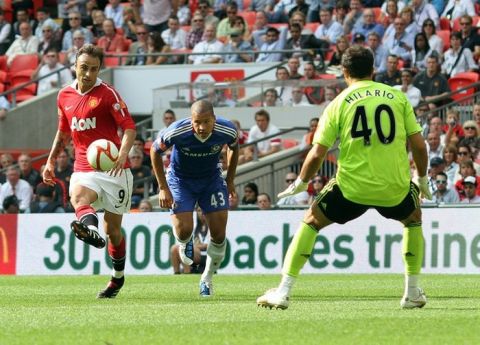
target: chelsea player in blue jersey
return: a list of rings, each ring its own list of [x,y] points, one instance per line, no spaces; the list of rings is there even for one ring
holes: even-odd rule
[[[191,117],[177,121],[161,132],[153,144],[150,152],[153,167],[159,186],[159,203],[161,207],[170,209],[172,222],[175,236],[179,244],[180,258],[184,264],[189,265],[193,263],[193,213],[196,202],[205,214],[211,238],[207,248],[207,258],[205,270],[200,279],[200,296],[208,297],[213,294],[212,278],[214,273],[219,267],[224,257],[226,248],[226,228],[229,204],[229,197],[236,196],[234,181],[239,154],[238,139],[238,134],[234,124],[225,119],[216,117],[211,103],[205,100],[201,100],[194,103],[191,108]],[[227,161],[228,166],[226,179],[222,179],[222,171],[219,159],[224,144],[228,146]],[[172,147],[170,165],[165,175],[161,154]]]

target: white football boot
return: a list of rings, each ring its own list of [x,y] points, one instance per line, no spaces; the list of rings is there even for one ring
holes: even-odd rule
[[[257,305],[263,307],[273,309],[271,308],[280,309],[284,310],[288,308],[289,304],[289,296],[278,293],[276,287],[265,292],[265,294],[257,298]]]
[[[418,296],[417,297],[405,296],[401,299],[400,304],[401,308],[406,309],[420,308],[424,307],[427,302],[427,299],[425,293],[421,288],[417,288],[418,292]]]

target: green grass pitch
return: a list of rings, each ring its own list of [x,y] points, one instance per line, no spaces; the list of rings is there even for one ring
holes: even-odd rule
[[[420,282],[427,294],[428,302],[425,308],[414,310],[400,310],[399,303],[403,290],[403,277],[399,275],[303,275],[297,280],[289,309],[282,311],[257,307],[255,300],[266,289],[277,286],[279,275],[215,275],[215,296],[207,299],[198,297],[198,275],[156,276],[127,276],[126,284],[115,300],[95,300],[96,292],[106,284],[107,276],[24,277],[0,276],[0,344],[183,344],[299,344],[480,344],[480,275],[423,275]]]

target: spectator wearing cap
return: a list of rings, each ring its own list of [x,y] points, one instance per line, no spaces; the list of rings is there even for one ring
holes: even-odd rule
[[[440,157],[435,157],[430,160],[430,166],[428,171],[429,179],[429,187],[432,194],[436,192],[437,188],[435,181],[436,175],[441,172],[444,172],[445,166],[445,161]]]
[[[447,175],[443,172],[439,172],[435,177],[436,191],[432,195],[432,202],[439,204],[442,203],[459,203],[460,199],[458,194],[456,190],[448,187],[448,180]]]
[[[66,213],[59,201],[55,201],[55,187],[47,185],[41,182],[36,188],[36,199],[30,203],[29,209],[28,207],[25,213]]]
[[[475,187],[476,185],[476,195],[480,195],[480,176],[477,176],[472,160],[468,160],[460,163],[460,172],[461,178],[455,183],[455,187],[462,201],[466,196],[464,189],[464,182],[468,177],[472,177],[476,182]]]
[[[386,69],[384,73],[378,73],[375,77],[375,81],[391,86],[397,85],[401,85],[401,74],[398,68],[398,56],[391,54],[387,56]]]
[[[353,35],[352,40],[352,45],[363,46],[365,45],[365,37],[364,35],[360,33],[357,33]]]
[[[462,47],[462,36],[460,32],[452,32],[450,35],[450,48],[445,52],[444,57],[444,61],[441,66],[442,73],[446,75],[448,78],[454,76],[459,73],[464,72],[470,72],[478,70],[478,65],[475,63],[472,52],[468,47]]]
[[[269,53],[266,51],[279,50],[284,49],[286,42],[286,37],[289,30],[285,27],[280,28],[280,32],[277,28],[269,27],[266,32],[266,40],[259,49],[264,52],[259,54],[256,62],[277,62],[282,61],[282,53]]]
[[[405,69],[401,71],[401,85],[396,85],[393,87],[399,90],[406,94],[407,98],[411,104],[415,108],[419,104],[421,96],[421,91],[417,87],[413,86],[412,82],[413,78],[413,73],[410,69]]]
[[[461,202],[461,203],[472,204],[476,203],[474,204],[480,203],[480,197],[477,190],[478,185],[477,180],[474,176],[467,176],[463,181],[463,187],[465,195],[465,197]]]
[[[370,32],[375,32],[381,37],[383,37],[385,29],[384,29],[383,25],[379,24],[375,22],[375,15],[372,9],[367,8],[363,12],[363,24],[353,28],[352,32],[353,38],[357,34],[363,35],[364,39],[367,37]]]
[[[16,214],[20,213],[19,202],[16,196],[15,195],[11,195],[6,197],[3,201],[2,205],[3,213],[8,214]]]

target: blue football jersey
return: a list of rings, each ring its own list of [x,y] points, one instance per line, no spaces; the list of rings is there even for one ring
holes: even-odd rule
[[[191,178],[202,178],[218,174],[221,170],[219,159],[222,148],[226,143],[232,149],[238,145],[238,136],[236,128],[233,123],[228,120],[217,117],[213,131],[209,138],[204,141],[194,132],[191,120],[191,118],[182,119],[173,123],[167,128],[161,131],[153,144],[154,150],[159,153],[163,153],[172,147],[172,152],[170,158],[170,165],[169,169],[173,172],[175,176]]]

